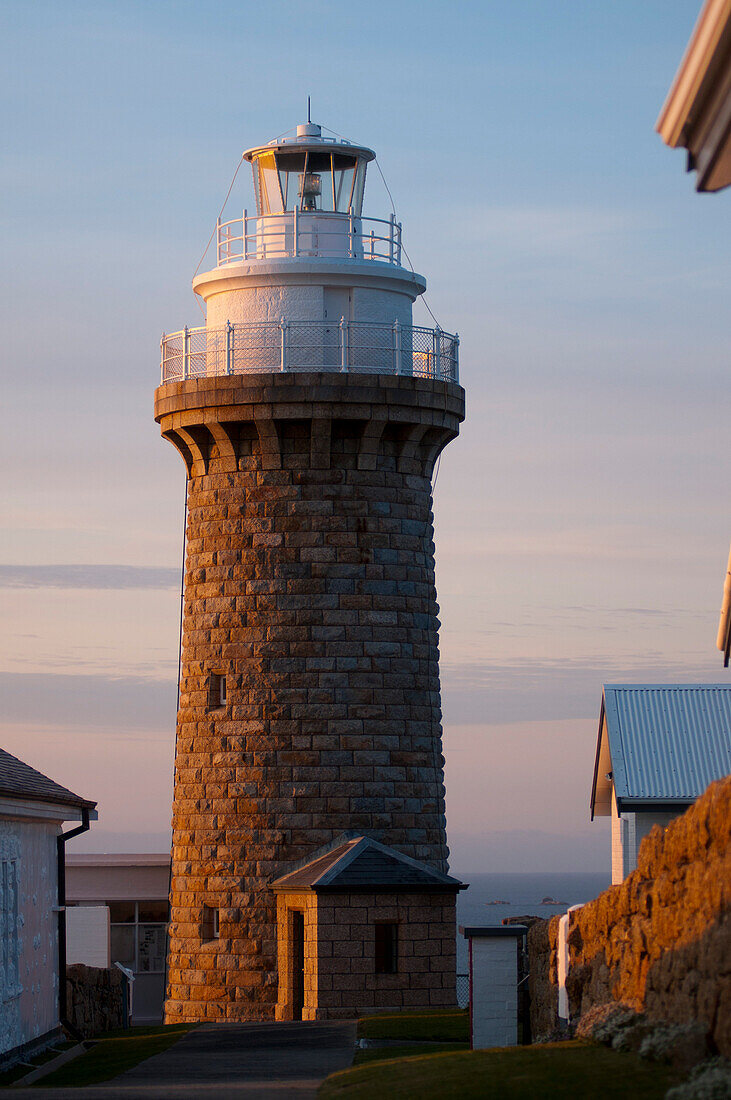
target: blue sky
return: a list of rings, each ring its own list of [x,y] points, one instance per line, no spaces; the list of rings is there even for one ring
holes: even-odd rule
[[[714,640],[729,534],[727,505],[729,194],[698,196],[680,154],[669,151],[652,129],[697,15],[697,1],[594,4],[552,2],[348,4],[0,3],[5,48],[2,236],[7,288],[2,300],[5,384],[2,588],[3,745],[100,804],[100,821],[86,843],[91,849],[165,847],[173,751],[179,568],[184,480],[179,456],[160,440],[151,414],[160,332],[202,322],[189,285],[241,152],[300,122],[310,92],[316,121],[375,148],[394,199],[412,262],[429,279],[428,302],[445,330],[459,332],[469,415],[462,435],[443,455],[435,498],[450,839],[457,871],[609,866],[608,840],[601,824],[589,824],[587,806],[602,683],[623,680],[724,680]],[[391,207],[377,173],[370,170],[365,212],[386,217]],[[246,167],[230,196],[231,215],[253,202]]]

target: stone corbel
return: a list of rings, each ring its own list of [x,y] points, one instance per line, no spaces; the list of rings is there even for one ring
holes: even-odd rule
[[[331,434],[332,422],[331,418],[311,418],[311,446],[310,463],[312,469],[329,469],[331,461]]]
[[[161,432],[162,437],[168,440],[177,449],[184,461],[188,477],[192,477],[192,470],[194,461],[194,457],[190,449],[187,444],[175,430],[165,430]]]
[[[415,463],[421,465],[420,446],[430,426],[420,423],[416,423],[405,428],[401,440],[401,444],[398,455],[397,468],[400,473],[411,472]]]
[[[281,446],[278,428],[276,422],[270,418],[255,419],[261,450],[262,470],[275,470],[281,468]]]
[[[377,458],[381,440],[387,421],[383,419],[372,419],[366,422],[360,437],[357,463],[360,470],[375,470],[377,463]]]
[[[235,472],[238,468],[237,454],[230,434],[229,427],[217,422],[207,422],[206,426],[212,437],[217,447],[223,471],[228,472]]]

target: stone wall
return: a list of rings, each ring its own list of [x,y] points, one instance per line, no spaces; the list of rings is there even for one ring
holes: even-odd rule
[[[414,1008],[456,1007],[455,892],[321,893],[306,891],[278,895],[279,995],[276,1014],[278,1019],[291,1019],[293,982],[291,951],[291,910],[303,911],[305,922],[305,1001],[302,1015],[305,1020],[351,1018],[368,1012]],[[375,966],[375,925],[379,922],[394,922],[398,924],[397,973],[377,973]]]
[[[121,971],[115,968],[105,969],[90,967],[80,964],[74,964],[67,967],[67,1006],[68,1020],[83,1038],[90,1038],[105,1031],[125,1026],[126,1018],[127,980]]]
[[[685,814],[675,819],[664,831],[657,826],[641,844],[636,872],[571,914],[569,930],[569,971],[566,985],[572,1020],[595,1005],[615,1000],[644,1011],[649,1017],[681,1023],[697,1020],[706,1025],[718,1050],[728,1058],[731,1051],[731,776],[713,784]],[[528,937],[531,972],[531,1023],[534,1037],[549,1034],[557,1025],[557,947],[558,918],[533,926]]]
[[[527,936],[527,947],[529,971],[530,1028],[532,1039],[544,1038],[553,1034],[558,1028],[557,940],[560,917],[555,916],[547,920],[536,920],[529,928]]]
[[[167,1021],[271,1018],[277,999],[276,900],[268,884],[344,832],[358,830],[440,870],[447,869],[431,484],[434,459],[456,432],[463,414],[463,390],[447,383],[396,376],[282,374],[209,378],[160,387],[155,410],[164,435],[181,451],[189,471],[182,669],[176,755]],[[203,914],[205,906],[219,909],[220,937],[204,943]],[[211,691],[211,676],[226,676],[226,705],[218,706]]]

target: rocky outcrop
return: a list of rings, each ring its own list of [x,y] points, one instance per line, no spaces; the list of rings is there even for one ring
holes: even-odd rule
[[[126,1021],[125,1007],[127,995],[127,980],[120,970],[95,968],[80,964],[74,964],[67,967],[66,977],[67,985],[67,1009],[69,1022],[85,1040],[105,1031],[124,1026]]]
[[[596,1005],[619,1000],[650,1017],[680,1024],[698,1021],[706,1027],[713,1045],[723,1055],[731,1054],[731,819],[731,776],[713,784],[689,810],[663,830],[657,826],[641,844],[637,869],[620,885],[610,888],[592,902],[571,913],[569,931],[569,970],[566,983],[572,1020],[583,1015]],[[549,1033],[557,1026],[557,917],[531,928],[528,940],[531,961],[532,1027],[534,1036]]]

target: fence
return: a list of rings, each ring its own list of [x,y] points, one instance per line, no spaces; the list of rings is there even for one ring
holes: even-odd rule
[[[284,320],[229,324],[220,328],[188,328],[172,334],[164,334],[161,341],[161,384],[213,376],[282,371],[348,372],[409,375],[458,383],[458,337],[436,328],[364,322],[290,322]]]
[[[400,266],[402,227],[393,214],[389,220],[357,217],[351,215],[315,212],[309,213],[295,210],[274,215],[249,217],[245,210],[242,218],[217,224],[217,266],[254,260],[299,257],[330,257],[380,261]]]

